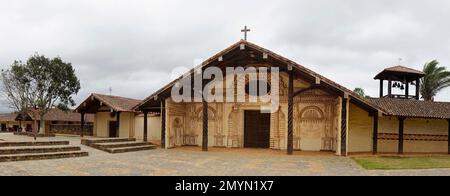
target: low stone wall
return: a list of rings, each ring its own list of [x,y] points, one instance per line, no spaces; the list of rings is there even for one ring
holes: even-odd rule
[[[81,125],[77,124],[59,124],[57,125],[50,125],[49,133],[54,134],[59,134],[76,135],[80,135]],[[93,125],[85,125],[84,128],[84,135],[87,136],[93,136]]]
[[[35,134],[32,132],[14,132],[14,135],[24,136],[35,137],[55,137],[55,135],[51,133],[39,134]]]

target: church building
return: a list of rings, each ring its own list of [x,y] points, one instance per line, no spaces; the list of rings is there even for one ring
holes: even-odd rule
[[[113,136],[134,137],[138,132],[145,136],[160,131],[161,146],[166,149],[187,146],[199,146],[205,151],[212,147],[225,148],[261,148],[286,151],[289,155],[296,151],[327,151],[343,156],[353,153],[449,153],[450,109],[450,102],[426,102],[420,100],[420,79],[424,76],[422,72],[398,65],[384,70],[374,78],[380,81],[380,96],[376,98],[363,97],[306,67],[250,42],[241,40],[210,58],[183,76],[160,89],[142,101],[128,100],[128,104],[136,104],[122,111],[110,104],[103,98],[93,95],[76,110],[80,112],[96,113],[100,115],[114,114],[120,124],[120,131],[112,135],[113,115],[101,125],[95,119],[97,136]],[[245,94],[245,101],[208,101],[205,97],[196,102],[176,101],[172,92],[190,92],[193,96],[200,90],[193,88],[173,89],[179,88],[178,84],[187,77],[195,78],[209,68],[216,68],[222,72],[223,85],[215,86],[214,92],[235,92],[231,96],[241,93]],[[254,102],[248,101],[253,97],[263,96],[258,90],[256,94],[247,91],[252,83],[265,84],[268,95],[278,89],[278,106],[269,112],[263,109],[272,107],[266,102],[258,101]],[[236,75],[225,72],[229,67],[234,68],[241,67],[246,68],[253,67],[279,71],[276,75],[269,71],[267,77],[259,78],[245,76],[244,82],[239,83]],[[142,115],[142,126],[124,126],[121,118],[133,118],[138,114]],[[213,79],[208,80],[202,78],[203,86],[218,81]],[[148,119],[149,114],[157,114],[157,123]],[[272,80],[275,76],[279,80]]]
[[[174,102],[171,93],[179,79],[162,88],[133,108],[143,112],[157,112],[161,113],[162,147],[173,148],[184,146],[201,146],[206,152],[209,147],[240,148],[264,148],[278,150],[286,150],[290,155],[295,151],[329,151],[344,156],[350,153],[384,152],[393,153],[416,152],[449,153],[450,109],[450,102],[428,102],[420,101],[420,79],[424,76],[422,72],[401,66],[396,66],[383,71],[375,77],[380,83],[380,98],[361,97],[352,91],[297,63],[247,41],[241,40],[202,63],[197,69],[204,70],[209,67],[217,67],[223,70],[228,67],[276,67],[280,71],[278,84],[271,84],[270,73],[266,81],[268,86],[279,85],[279,109],[272,113],[266,113],[260,110],[265,103],[229,102],[190,102]],[[229,88],[240,89],[235,82],[232,86],[224,85],[222,90],[226,92]],[[235,75],[224,75],[224,81],[236,80]],[[393,93],[395,87],[404,92],[401,96]],[[198,72],[193,70],[186,75],[194,75]],[[247,76],[246,84],[253,82]],[[387,95],[384,91],[387,81]],[[410,92],[414,87],[415,93]]]

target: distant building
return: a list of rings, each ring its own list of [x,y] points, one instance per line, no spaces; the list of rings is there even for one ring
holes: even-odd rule
[[[63,111],[59,109],[55,108],[49,111],[44,117],[44,127],[45,133],[52,133],[75,134],[79,134],[81,123],[81,115],[72,111]],[[3,114],[0,115],[0,119],[1,129],[4,132],[33,132],[33,129],[37,131],[41,123],[39,115],[36,111],[31,111],[24,115],[21,115],[17,113]],[[93,125],[93,115],[86,115],[85,120],[87,127],[87,132],[91,129],[91,133],[93,129],[88,127]]]
[[[115,96],[96,94],[92,94],[74,110],[85,114],[89,114],[93,115],[94,122],[93,135],[99,137],[108,137],[113,138],[117,137],[124,138],[135,138],[139,140],[144,140],[143,125],[144,127],[144,113],[134,110],[133,107],[143,101],[130,98]],[[147,115],[147,119],[148,123],[146,128],[150,130],[146,138],[147,141],[159,142],[161,137],[161,130],[160,115],[157,113],[152,113]]]

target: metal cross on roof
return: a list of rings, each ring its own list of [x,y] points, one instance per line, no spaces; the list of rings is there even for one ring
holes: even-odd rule
[[[247,26],[245,26],[245,28],[240,31],[244,33],[244,40],[247,41],[247,33],[251,31],[251,30],[247,28]]]

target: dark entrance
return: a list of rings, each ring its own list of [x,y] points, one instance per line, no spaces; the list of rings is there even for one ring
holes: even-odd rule
[[[26,132],[32,132],[32,128],[33,129],[31,124],[27,124],[26,127]]]
[[[118,137],[117,130],[118,130],[116,121],[109,121],[109,137],[113,138]]]
[[[244,128],[244,148],[270,148],[270,114],[260,113],[260,111],[245,111]]]

